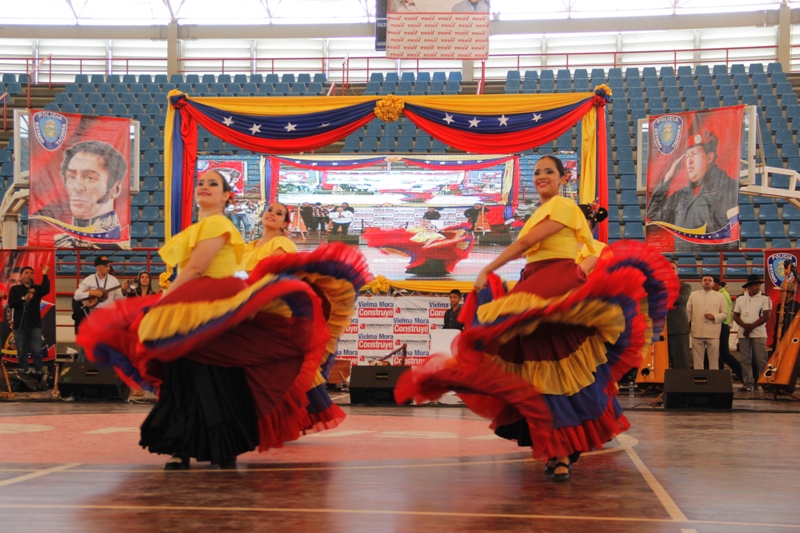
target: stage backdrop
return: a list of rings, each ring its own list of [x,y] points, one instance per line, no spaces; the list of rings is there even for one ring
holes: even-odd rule
[[[349,361],[355,365],[367,365],[371,361],[382,358],[405,343],[408,349],[406,365],[420,365],[430,354],[431,331],[443,328],[444,314],[449,307],[449,298],[445,295],[440,297],[407,297],[367,296],[359,298],[355,315],[351,320],[351,325],[345,330],[338,343],[337,357]],[[401,355],[391,357],[391,365],[400,365]]]
[[[607,205],[607,159],[596,154],[606,154],[605,104],[612,98],[608,86],[599,85],[594,92],[532,95],[368,96],[284,98],[196,98],[171,90],[165,126],[165,217],[169,222],[165,229],[167,239],[191,224],[197,159],[197,137],[200,124],[223,141],[248,150],[278,154],[307,152],[344,138],[376,118],[391,124],[404,116],[423,131],[449,146],[469,152],[511,154],[530,149],[554,140],[581,122],[581,168],[580,201],[589,204],[597,199],[601,205]],[[598,238],[605,242],[607,238],[607,222],[602,222],[598,229]]]
[[[386,56],[390,58],[413,59],[479,60],[487,58],[489,51],[489,15],[490,5],[488,0],[388,0],[388,21],[386,33]]]
[[[41,264],[49,265],[50,271],[48,277],[51,284],[50,293],[43,298],[40,310],[42,319],[43,351],[43,361],[55,360],[56,354],[56,311],[55,254],[53,250],[23,250],[0,250],[0,282],[5,288],[6,298],[2,299],[3,309],[2,322],[0,326],[0,334],[2,345],[2,359],[17,364],[17,354],[13,336],[12,319],[11,309],[7,306],[7,295],[12,286],[19,284],[20,272],[23,267],[30,266],[35,270],[34,283],[38,284],[42,282]]]
[[[31,111],[29,117],[30,131],[30,207],[28,245],[64,248],[130,249],[130,121],[125,119],[91,116],[45,111]]]
[[[660,252],[687,251],[731,250],[739,248],[739,208],[738,204],[739,172],[744,106],[652,116],[649,119],[649,147],[647,173],[647,193],[646,242]]]

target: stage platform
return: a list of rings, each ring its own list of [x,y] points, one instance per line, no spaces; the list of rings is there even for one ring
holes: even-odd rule
[[[799,483],[800,459],[800,401],[768,401],[757,394],[738,394],[732,411],[666,410],[650,407],[651,398],[621,396],[633,428],[600,451],[582,456],[569,483],[554,483],[543,475],[543,463],[531,460],[529,452],[491,434],[486,422],[459,405],[411,407],[343,405],[349,416],[339,429],[310,436],[263,454],[251,453],[240,457],[236,472],[194,463],[188,472],[165,472],[161,468],[167,457],[148,454],[138,446],[138,428],[151,404],[28,401],[0,402],[0,528],[3,532],[216,531],[327,532],[540,532],[756,533],[800,531]],[[346,394],[335,400],[346,405]]]

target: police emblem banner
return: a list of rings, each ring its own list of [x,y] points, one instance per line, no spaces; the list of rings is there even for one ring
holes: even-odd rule
[[[739,156],[741,149],[744,106],[652,116],[649,120],[649,146],[647,170],[646,242],[661,252],[724,250],[738,249],[740,228],[738,199],[739,179]]]
[[[130,249],[130,121],[126,119],[90,116],[44,111],[30,111],[29,118],[31,126],[30,147],[30,221],[27,245],[62,248]]]

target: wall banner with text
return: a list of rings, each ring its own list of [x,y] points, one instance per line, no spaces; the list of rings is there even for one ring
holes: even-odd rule
[[[388,20],[386,32],[386,54],[388,58],[411,59],[431,59],[476,60],[488,58],[489,48],[489,17],[490,5],[487,0],[388,0]]]

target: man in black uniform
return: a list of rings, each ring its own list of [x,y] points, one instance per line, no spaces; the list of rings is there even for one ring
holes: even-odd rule
[[[13,311],[13,328],[19,367],[24,372],[29,372],[28,354],[32,355],[36,372],[41,374],[43,370],[42,357],[42,324],[40,308],[42,298],[50,292],[50,283],[47,275],[49,270],[48,265],[41,265],[42,277],[42,282],[39,286],[33,283],[34,271],[32,267],[24,266],[21,272],[21,283],[10,289],[8,304]]]
[[[690,325],[687,308],[687,304],[692,291],[689,283],[681,282],[679,295],[674,304],[674,307],[668,311],[667,318],[668,351],[669,367],[673,369],[690,369],[689,344]],[[673,271],[677,276],[678,270],[677,262],[671,262]]]

